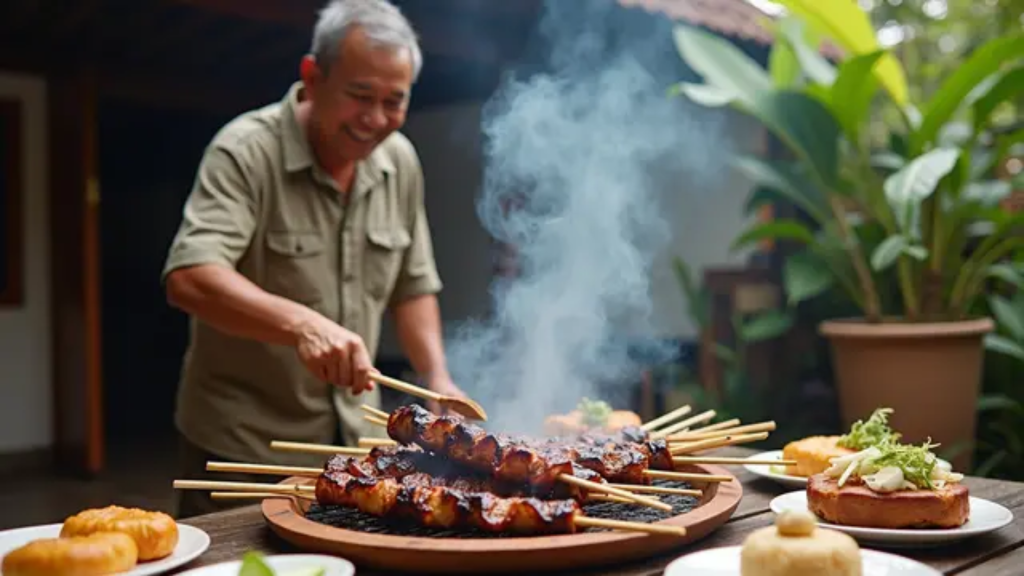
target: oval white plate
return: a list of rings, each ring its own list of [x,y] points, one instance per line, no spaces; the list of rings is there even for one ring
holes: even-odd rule
[[[208,549],[210,542],[210,537],[205,531],[186,524],[178,523],[179,535],[179,541],[173,553],[168,557],[155,561],[140,563],[131,571],[122,573],[118,576],[149,576],[166,572],[186,564],[199,556]],[[8,553],[13,550],[38,539],[59,537],[63,523],[52,524],[8,530],[0,533],[0,559]]]
[[[740,576],[740,558],[741,546],[733,546],[710,549],[686,555],[675,560],[667,566],[663,576]],[[915,560],[873,550],[861,549],[862,566],[864,575],[884,574],[888,576],[940,576],[940,572]]]
[[[750,472],[758,476],[770,479],[788,487],[800,488],[806,486],[807,482],[807,478],[788,474],[773,470],[774,466],[762,464],[745,464],[744,468]],[[783,450],[774,450],[754,455],[748,458],[754,460],[782,460]],[[781,465],[779,469],[785,469]]]
[[[778,470],[773,470],[774,466],[762,464],[745,464],[744,468],[750,472],[758,476],[773,480],[787,487],[800,488],[805,487],[807,483],[807,478],[805,477],[787,474],[781,471],[785,468],[780,466]],[[783,460],[783,450],[773,450],[751,456],[747,459],[754,460]],[[938,462],[949,463],[941,459],[938,459]]]
[[[819,526],[846,533],[860,541],[879,545],[903,547],[916,547],[933,546],[948,542],[960,540],[995,531],[1011,523],[1013,519],[1013,513],[1008,509],[996,503],[980,498],[970,497],[970,515],[967,523],[960,527],[952,529],[890,529],[847,526],[832,524],[819,520]],[[808,510],[806,491],[796,491],[778,496],[771,501],[770,508],[774,513],[778,514],[785,510]]]
[[[280,555],[267,556],[262,559],[279,575],[286,575],[290,572],[324,567],[324,576],[353,576],[356,572],[355,566],[347,560],[329,555],[309,554],[282,554]],[[241,560],[225,562],[198,568],[179,574],[179,576],[237,576],[241,565]]]

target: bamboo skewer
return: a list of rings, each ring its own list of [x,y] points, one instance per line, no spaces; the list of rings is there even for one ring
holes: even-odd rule
[[[226,472],[235,472],[253,474],[261,474],[291,476],[317,477],[325,471],[323,469],[311,467],[283,466],[226,462],[208,461],[205,469],[209,471]]]
[[[558,479],[569,484],[573,484],[593,492],[604,493],[631,500],[636,503],[645,505],[668,512],[672,512],[672,507],[669,505],[654,499],[637,495],[627,491],[604,484],[600,484],[565,474],[559,474]]]
[[[754,434],[743,434],[709,438],[695,442],[675,445],[670,447],[670,452],[673,456],[693,453],[699,451],[759,441],[768,438],[768,432],[762,432]]]
[[[656,431],[651,434],[654,439],[663,438],[688,428],[693,425],[702,423],[712,419],[717,413],[713,410],[706,411],[660,430]]]
[[[575,516],[574,521],[575,525],[581,527],[592,527],[607,528],[621,530],[678,536],[686,536],[686,531],[684,527],[671,526],[658,524],[650,524],[594,518],[583,516]]]
[[[368,448],[397,446],[399,444],[393,440],[388,439],[363,437],[358,440],[358,443],[360,447]]]
[[[774,431],[777,424],[773,421],[767,421],[758,423],[706,432],[702,431],[691,431],[673,435],[667,437],[666,441],[670,443],[690,442],[692,441],[731,435]]]
[[[641,428],[646,431],[651,431],[680,417],[690,412],[692,409],[688,404],[681,407],[641,425]]]
[[[225,491],[260,492],[282,494],[315,493],[315,486],[309,485],[287,484],[256,483],[224,481],[182,480],[174,480],[173,487],[178,489]]]
[[[796,466],[796,460],[749,459],[729,457],[687,457],[673,457],[672,459],[674,464],[735,464],[740,465],[744,464],[765,465]]]
[[[386,428],[388,425],[388,420],[367,414],[364,414],[364,419],[372,423]]]
[[[741,421],[738,419],[730,419],[732,420],[723,421],[700,428],[696,428],[685,432],[681,432],[674,436],[680,436],[684,434],[688,435],[693,434],[704,433],[737,427],[741,425]]]
[[[720,475],[669,471],[655,470],[645,470],[643,474],[654,479],[661,479],[690,482],[728,482],[734,479],[731,475]]]
[[[224,500],[258,499],[277,498],[299,499],[307,501],[316,502],[315,497],[310,496],[305,493],[290,494],[267,492],[246,492],[242,491],[236,492],[221,492],[215,491],[210,493],[211,498],[215,499]]]
[[[662,494],[671,495],[694,496],[699,498],[704,493],[700,490],[684,489],[645,485],[618,484],[612,483],[610,486],[636,493]]]
[[[386,420],[390,418],[390,414],[384,411],[370,406],[365,404],[359,405],[359,408],[368,414],[376,417],[381,418]]]
[[[370,450],[367,448],[359,448],[307,443],[280,441],[272,441],[270,445],[272,449],[291,452],[309,453],[313,454],[363,456],[369,454]]]

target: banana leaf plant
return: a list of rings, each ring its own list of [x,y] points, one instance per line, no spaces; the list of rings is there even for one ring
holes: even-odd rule
[[[725,39],[698,28],[680,25],[674,32],[678,51],[689,67],[703,77],[703,83],[679,83],[670,91],[705,107],[730,107],[756,118],[785,146],[792,161],[739,156],[734,163],[759,192],[747,203],[753,206],[772,196],[797,206],[802,217],[757,223],[737,237],[736,248],[766,239],[794,242],[803,249],[786,260],[783,271],[788,303],[794,305],[836,287],[843,290],[870,322],[926,322],[966,318],[988,279],[996,275],[1024,287],[1021,271],[1000,263],[1024,247],[1024,235],[1018,235],[1024,216],[1003,210],[1000,201],[1011,192],[1011,183],[992,178],[994,165],[1024,143],[1024,129],[996,135],[992,128],[993,112],[1024,94],[1024,33],[998,38],[978,47],[927,102],[911,102],[903,69],[894,55],[879,45],[869,19],[854,0],[777,0],[789,13],[775,24],[776,40],[766,69]],[[880,100],[897,108],[900,120],[883,139],[873,132],[871,122]],[[824,57],[817,47],[823,38],[843,49],[845,56],[837,64]],[[981,238],[976,248],[965,250],[974,236]]]

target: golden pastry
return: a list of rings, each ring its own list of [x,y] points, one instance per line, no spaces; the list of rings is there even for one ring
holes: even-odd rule
[[[153,512],[135,508],[125,508],[118,506],[109,506],[105,508],[86,510],[65,520],[61,533],[62,537],[86,535],[98,532],[122,532],[132,537],[137,544],[139,560],[144,562],[163,558],[170,555],[177,545],[179,536],[176,522],[167,514],[160,512]]]
[[[3,576],[97,576],[128,571],[137,565],[138,551],[134,538],[122,533],[97,532],[90,535],[65,538],[51,538],[36,540],[12,551],[3,557],[2,570]]]

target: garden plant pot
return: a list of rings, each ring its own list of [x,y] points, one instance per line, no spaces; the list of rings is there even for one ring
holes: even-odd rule
[[[868,323],[862,320],[840,320],[823,322],[820,332],[830,340],[841,416],[846,430],[858,419],[866,419],[878,407],[889,407],[895,411],[890,417],[891,426],[903,435],[902,442],[919,444],[929,439],[945,448],[969,447],[959,451],[951,461],[955,470],[968,472],[971,466],[976,422],[976,407],[982,378],[985,334],[994,329],[994,322],[988,318],[955,322],[933,323]]]

